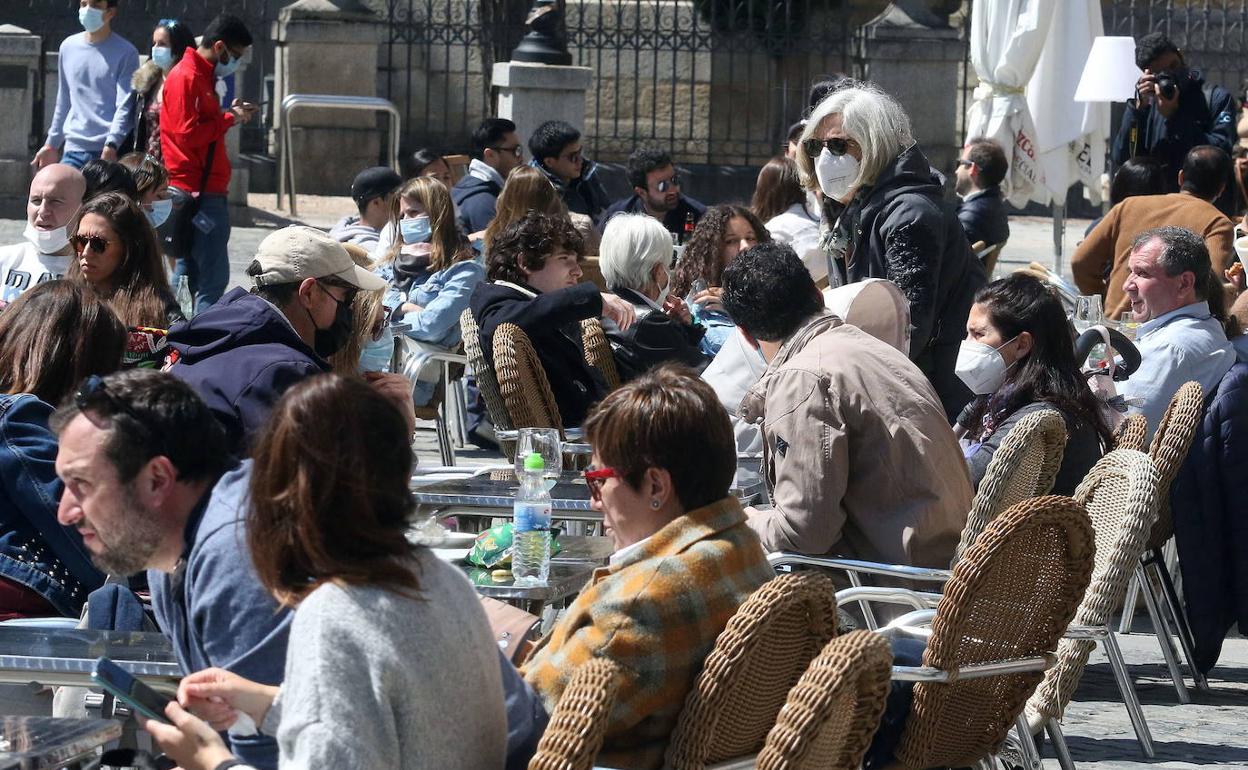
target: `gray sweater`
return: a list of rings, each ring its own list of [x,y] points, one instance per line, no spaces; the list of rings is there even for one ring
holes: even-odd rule
[[[291,629],[283,686],[261,729],[278,736],[281,768],[400,768],[404,770],[496,770],[502,767],[508,735],[497,650],[481,604],[468,580],[455,568],[421,548],[417,556],[419,600],[386,589],[325,584],[313,591],[297,608]]]

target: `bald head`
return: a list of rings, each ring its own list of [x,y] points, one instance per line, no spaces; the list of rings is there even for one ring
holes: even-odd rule
[[[66,164],[56,163],[43,167],[35,176],[31,183],[27,211],[29,223],[41,230],[50,230],[67,225],[81,206],[86,188],[86,180],[78,170]]]

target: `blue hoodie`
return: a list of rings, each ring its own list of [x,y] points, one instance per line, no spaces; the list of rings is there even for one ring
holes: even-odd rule
[[[214,305],[191,320],[174,326],[168,334],[169,347],[174,351],[168,371],[191,385],[204,400],[225,429],[231,451],[238,457],[246,454],[253,437],[264,426],[273,407],[286,390],[309,376],[330,371],[332,367],[297,335],[287,318],[273,304],[236,287]]]
[[[451,193],[457,214],[457,221],[463,233],[470,234],[484,230],[495,216],[498,197],[502,188],[495,182],[486,180],[470,175],[465,175],[452,188]]]

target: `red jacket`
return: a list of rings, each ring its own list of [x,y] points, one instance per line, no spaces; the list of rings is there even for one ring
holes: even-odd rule
[[[225,133],[236,123],[233,112],[222,112],[215,89],[214,65],[206,60],[193,48],[188,47],[183,57],[166,76],[163,94],[163,104],[160,114],[160,130],[163,161],[168,171],[170,184],[189,192],[199,192],[209,146],[216,141],[212,169],[206,184],[206,192],[224,194],[228,191],[231,168],[224,142]]]

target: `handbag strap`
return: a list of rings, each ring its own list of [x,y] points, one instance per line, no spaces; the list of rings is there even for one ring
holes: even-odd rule
[[[201,180],[199,194],[201,195],[205,192],[208,179],[210,175],[214,158],[215,152],[218,142],[214,141],[209,146],[206,156],[204,168]]]

